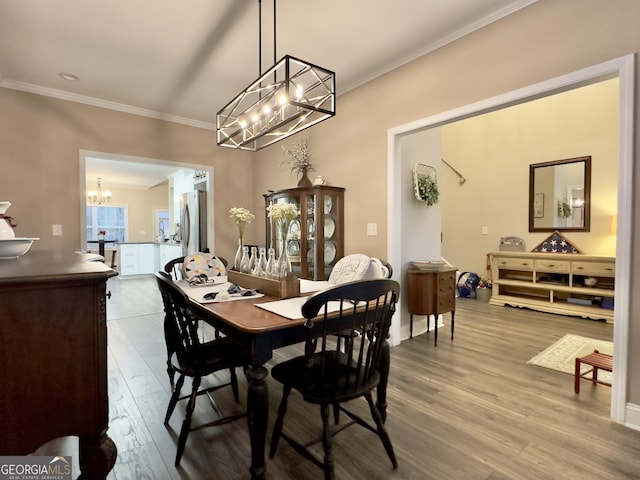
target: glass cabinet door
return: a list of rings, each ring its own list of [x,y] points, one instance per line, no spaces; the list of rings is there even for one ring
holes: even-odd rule
[[[291,224],[285,243],[294,274],[301,278],[316,280],[326,280],[329,276],[334,265],[344,255],[343,248],[343,199],[344,189],[339,187],[313,186],[314,187],[282,190],[265,195],[266,206],[276,203],[294,203],[300,212],[298,219]],[[280,233],[267,215],[266,220],[267,247],[273,246],[276,250],[276,256],[280,255],[279,249],[281,244]]]

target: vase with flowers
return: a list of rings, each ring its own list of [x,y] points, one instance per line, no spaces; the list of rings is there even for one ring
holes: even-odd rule
[[[267,206],[268,217],[274,221],[278,229],[278,234],[281,242],[280,247],[280,253],[277,262],[277,279],[284,279],[292,269],[287,250],[286,241],[292,221],[298,217],[299,213],[298,209],[294,204],[286,203],[275,203]]]
[[[255,215],[245,208],[241,207],[234,207],[229,210],[230,218],[233,219],[237,226],[239,235],[238,248],[235,255],[233,269],[240,272],[240,267],[243,251],[243,238],[246,225],[255,219]]]
[[[297,187],[309,187],[313,185],[307,174],[315,169],[310,160],[311,156],[309,146],[309,138],[294,138],[292,144],[292,148],[282,147],[286,158],[281,165],[290,167],[292,173],[300,176]]]

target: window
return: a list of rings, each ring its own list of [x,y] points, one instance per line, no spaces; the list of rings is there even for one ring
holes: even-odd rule
[[[99,231],[106,231],[105,239],[110,240],[115,240],[117,244],[125,242],[128,236],[127,225],[127,220],[128,214],[127,207],[121,206],[89,205],[86,208],[86,236],[87,240],[97,240]]]
[[[170,237],[170,231],[169,222],[170,218],[168,209],[154,207],[153,211],[154,213],[154,224],[157,225],[157,230],[156,235],[159,242],[167,241]]]

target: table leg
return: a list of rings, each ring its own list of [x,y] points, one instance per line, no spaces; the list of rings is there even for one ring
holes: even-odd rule
[[[265,380],[268,374],[267,369],[261,365],[252,365],[247,369],[246,374],[248,385],[247,403],[248,423],[251,447],[251,465],[250,470],[252,480],[264,480],[266,474],[265,453],[265,449],[268,415],[268,387]]]
[[[455,323],[454,316],[455,318],[455,313],[453,310],[451,313],[451,340],[453,340],[454,336],[454,329]]]
[[[91,480],[106,479],[107,475],[114,465],[116,460],[117,453],[117,449],[115,444],[109,436],[107,436],[105,431],[102,435],[95,437],[79,437],[79,464],[81,473],[79,477],[80,480]]]
[[[387,403],[386,399],[388,379],[390,368],[390,348],[388,342],[385,340],[382,346],[381,358],[378,365],[380,376],[380,380],[377,389],[377,398],[376,405],[381,415],[383,423],[386,421],[387,413]]]
[[[413,334],[412,335],[413,329],[413,314],[410,314],[410,339],[412,338]]]
[[[440,315],[436,314],[434,316],[434,346],[437,346],[438,336],[438,320],[439,316]]]

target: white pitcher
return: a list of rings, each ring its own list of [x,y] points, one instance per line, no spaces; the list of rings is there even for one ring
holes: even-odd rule
[[[9,218],[5,218],[5,213],[12,204],[9,202],[0,202],[0,239],[6,239],[15,238],[15,234],[10,222]]]

